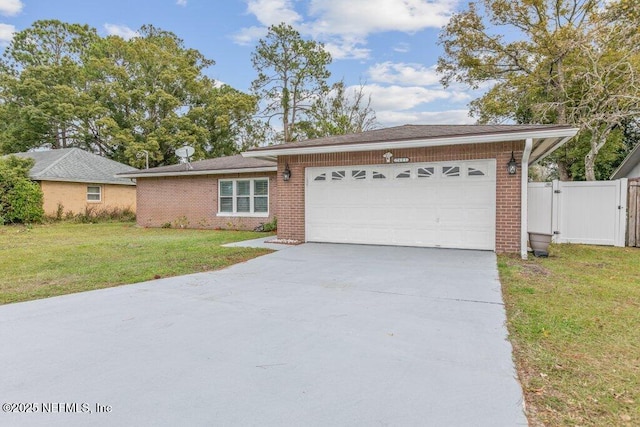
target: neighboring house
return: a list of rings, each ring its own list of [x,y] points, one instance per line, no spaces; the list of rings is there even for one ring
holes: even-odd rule
[[[640,144],[637,144],[634,149],[630,152],[624,160],[616,170],[611,176],[611,180],[614,180],[622,178],[640,178]]]
[[[528,166],[546,156],[576,134],[577,129],[558,125],[407,125],[390,128],[252,149],[242,154],[249,159],[277,160],[277,188],[278,238],[305,242],[328,242],[492,250],[499,253],[520,252],[523,257],[527,256],[526,203]],[[513,155],[516,163],[511,175],[507,169]],[[215,198],[208,193],[205,198],[209,204]]]
[[[271,222],[276,214],[276,173],[277,167],[274,161],[246,158],[236,155],[181,164],[159,167],[120,174],[119,177],[135,178],[137,185],[137,221],[140,226],[149,227],[171,226],[176,227],[250,230],[264,223]]]
[[[59,208],[65,213],[69,212],[78,213],[82,212],[88,207],[94,207],[99,210],[115,208],[128,208],[135,211],[136,207],[135,183],[129,179],[115,177],[117,173],[136,171],[133,167],[99,156],[77,148],[68,148],[45,151],[40,151],[21,153],[15,153],[18,157],[35,159],[35,164],[30,172],[30,178],[40,184],[44,197],[43,207],[46,215],[56,215]]]

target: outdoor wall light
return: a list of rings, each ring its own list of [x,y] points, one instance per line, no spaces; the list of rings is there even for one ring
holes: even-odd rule
[[[289,167],[288,163],[287,163],[283,172],[283,176],[282,174],[283,179],[285,182],[290,180],[291,176],[291,171]]]
[[[517,173],[517,163],[514,156],[514,152],[512,150],[511,158],[507,164],[507,170],[510,175],[513,175]]]

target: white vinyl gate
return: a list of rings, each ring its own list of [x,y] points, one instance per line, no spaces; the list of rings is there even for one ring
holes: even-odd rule
[[[553,234],[555,243],[575,243],[616,246],[625,246],[626,221],[627,179],[611,181],[569,182],[556,181],[545,183],[528,183],[528,232],[534,232]]]

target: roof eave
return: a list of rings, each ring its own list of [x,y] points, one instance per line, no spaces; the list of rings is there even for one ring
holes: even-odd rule
[[[78,183],[89,184],[118,185],[135,186],[135,183],[123,181],[113,181],[105,180],[97,179],[99,180],[78,179],[68,178],[50,177],[34,176],[30,176],[30,179],[34,181],[42,181],[61,182]]]
[[[391,149],[416,148],[481,143],[506,142],[531,138],[538,140],[553,138],[560,138],[569,139],[577,134],[578,128],[568,128],[564,129],[534,130],[528,131],[462,136],[457,136],[412,140],[395,140],[361,143],[324,145],[300,147],[280,148],[265,149],[243,152],[244,157],[260,158],[302,154],[319,154],[328,153],[369,151]]]
[[[612,174],[609,179],[613,180],[618,179],[623,177],[631,171],[635,165],[633,162],[635,159],[636,163],[640,161],[640,144],[637,144],[631,152],[627,156],[618,167]]]
[[[536,147],[535,144],[533,149],[529,159],[529,166],[530,166],[539,162],[561,147],[572,138],[575,134],[574,135],[562,137],[563,138],[552,138],[540,139]]]
[[[132,173],[118,174],[117,177],[128,178],[137,178],[160,177],[180,177],[187,176],[210,175],[236,174],[247,173],[277,172],[277,166],[270,166],[268,167],[243,168],[212,170],[203,170],[195,171],[191,170],[187,171],[156,172],[142,173]]]

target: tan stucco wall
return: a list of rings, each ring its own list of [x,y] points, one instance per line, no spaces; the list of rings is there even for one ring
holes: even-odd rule
[[[83,212],[87,206],[93,206],[97,209],[125,208],[129,208],[135,212],[136,206],[136,187],[127,185],[101,184],[97,184],[66,182],[41,181],[40,185],[42,189],[44,197],[43,207],[46,215],[55,215],[58,208],[58,204],[62,204],[64,213],[71,211],[75,213]],[[102,187],[102,192],[101,202],[87,201],[87,186],[93,186],[98,185]]]

